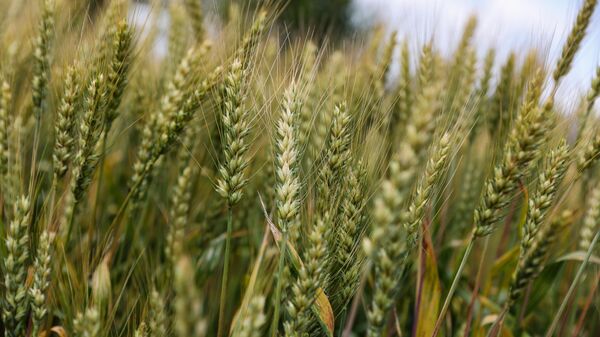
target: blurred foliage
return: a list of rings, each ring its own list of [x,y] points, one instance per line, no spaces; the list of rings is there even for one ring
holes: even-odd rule
[[[223,8],[227,8],[231,2],[236,2],[242,5],[255,6],[270,5],[281,6],[283,10],[279,18],[280,23],[293,35],[300,34],[306,34],[311,35],[318,40],[322,40],[325,36],[330,35],[336,37],[346,36],[352,32],[354,28],[350,19],[351,13],[351,0],[251,0],[247,1],[233,0],[223,0]]]

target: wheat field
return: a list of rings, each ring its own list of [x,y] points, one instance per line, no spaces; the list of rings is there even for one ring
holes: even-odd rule
[[[541,49],[517,50],[500,60],[493,48],[480,57],[474,37],[479,22],[472,16],[450,55],[441,52],[434,35],[426,38],[376,27],[344,41],[289,33],[276,20],[283,6],[272,1],[256,8],[233,3],[219,20],[208,20],[199,0],[154,1],[151,8],[169,13],[168,42],[164,57],[157,55],[158,16],[149,16],[142,31],[131,22],[131,2],[114,0],[94,9],[85,1],[51,0],[22,1],[0,0],[0,328],[6,337],[229,336],[426,337],[597,336],[600,331],[600,251],[597,244],[600,231],[600,121],[593,106],[600,92],[600,66],[591,74],[587,94],[559,90],[587,34],[598,0],[584,0],[557,62],[546,62]],[[560,94],[577,98],[574,110],[562,105]],[[399,76],[391,75],[392,62],[398,62]]]

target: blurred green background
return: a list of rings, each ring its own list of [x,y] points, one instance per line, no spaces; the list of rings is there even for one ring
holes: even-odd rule
[[[216,8],[221,8],[221,16],[226,12],[225,8],[232,2],[236,2],[242,6],[248,6],[252,7],[265,4],[278,6],[284,8],[282,13],[278,21],[293,34],[310,34],[317,38],[321,38],[327,34],[338,37],[350,34],[354,29],[350,19],[351,13],[351,4],[352,0],[195,0],[203,2],[204,8],[208,10]],[[90,4],[91,13],[110,0],[87,0]],[[137,0],[137,2],[148,3],[148,0]],[[165,0],[164,3],[168,4],[169,0]]]

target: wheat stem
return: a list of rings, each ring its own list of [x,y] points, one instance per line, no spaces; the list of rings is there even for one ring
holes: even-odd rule
[[[233,228],[233,217],[231,205],[227,209],[227,227],[225,247],[224,260],[223,272],[221,286],[221,291],[219,303],[219,309],[218,328],[217,337],[222,337],[225,327],[225,314],[227,294],[227,290],[229,271],[230,257],[231,243],[231,239]]]
[[[555,315],[553,320],[544,337],[553,337],[555,330],[572,295],[579,282],[588,263],[594,250],[595,245],[600,237],[600,231],[597,231],[588,249],[584,259],[580,265],[577,272],[575,277],[570,286],[560,305],[559,309]]]
[[[436,337],[438,334],[453,296],[457,288],[460,277],[472,250],[474,245],[475,239],[474,235],[470,237],[470,238],[465,251],[462,258],[459,266],[454,277],[450,288],[447,294],[435,324],[434,331],[431,337]]]

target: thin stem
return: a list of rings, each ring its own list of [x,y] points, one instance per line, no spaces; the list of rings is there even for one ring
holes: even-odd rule
[[[73,204],[73,209],[67,220],[67,226],[68,224],[67,230],[68,230],[66,239],[65,243],[71,242],[70,241],[72,234],[73,227],[75,216],[76,209],[78,205],[78,201],[74,201]]]
[[[490,337],[497,337],[500,332],[502,329],[505,317],[510,307],[509,302],[507,301],[499,315],[498,315],[491,328],[487,336]]]
[[[229,268],[230,251],[233,222],[232,208],[231,205],[228,205],[227,216],[227,230],[225,250],[223,272],[221,288],[219,313],[217,337],[222,337],[224,327],[226,299]]]
[[[576,328],[572,336],[575,337],[579,336],[585,322],[585,318],[587,314],[592,302],[595,297],[596,291],[600,283],[600,272],[598,272],[593,280],[593,285],[587,298],[577,323]]]
[[[451,300],[456,289],[461,275],[475,242],[475,237],[476,236],[472,235],[467,246],[461,261],[458,269],[453,280],[450,288],[443,305],[435,325],[434,331],[431,337],[436,337],[440,329],[446,313],[449,307]]]
[[[477,273],[476,280],[468,308],[467,317],[465,325],[464,336],[469,336],[470,334],[471,325],[473,318],[473,309],[478,296],[479,289],[481,285],[482,271],[484,268],[484,264],[486,257],[489,244],[489,235],[485,241],[484,247],[481,256]]]
[[[55,210],[56,196],[56,192],[58,184],[58,177],[55,175],[53,175],[52,183],[50,191],[49,203],[46,210],[48,212],[46,213],[47,219],[47,226],[50,228],[54,227],[53,226],[54,216]]]
[[[34,204],[37,197],[34,193],[35,193],[35,187],[37,180],[37,153],[39,144],[39,140],[41,131],[41,112],[38,111],[35,117],[35,129],[34,133],[32,153],[30,173],[30,179],[28,192],[31,197],[30,201],[31,199]]]
[[[353,323],[354,323],[362,295],[367,279],[367,277],[371,268],[370,264],[367,264],[363,273],[360,280],[358,288],[354,296],[351,306],[349,314],[342,333],[342,337],[350,337],[352,331]]]
[[[571,285],[560,306],[558,311],[555,316],[545,336],[550,337],[553,335],[559,321],[566,307],[568,302],[576,287],[584,271],[586,266],[589,261],[593,251],[595,245],[600,235],[600,231],[597,231],[588,249],[585,257],[581,264]]]
[[[287,250],[288,232],[286,228],[282,228],[283,232],[283,243],[280,252],[277,275],[277,281],[275,293],[275,304],[273,320],[271,328],[271,336],[276,337],[278,329],[280,313],[280,306],[282,285],[282,281],[285,257]]]
[[[344,328],[348,312],[347,308],[345,305],[344,307],[339,315],[338,325],[335,326],[339,326],[337,335],[338,337],[342,337],[344,333]]]
[[[92,226],[89,228],[95,228],[96,222],[97,212],[99,201],[101,194],[101,189],[103,181],[104,168],[106,152],[106,148],[107,136],[108,132],[104,132],[101,140],[102,142],[101,146],[100,159],[99,166],[98,181],[96,185],[96,193],[92,216]]]

